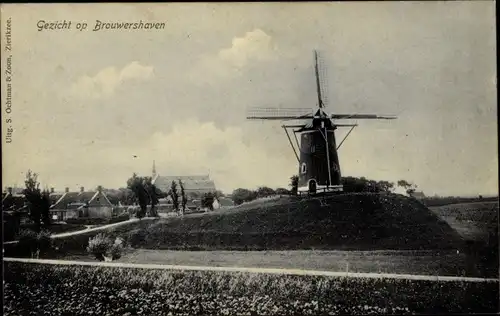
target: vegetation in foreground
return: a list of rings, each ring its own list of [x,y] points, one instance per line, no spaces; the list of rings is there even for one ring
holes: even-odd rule
[[[445,282],[414,280],[337,278],[312,276],[286,276],[282,275],[194,271],[144,270],[140,269],[45,265],[5,262],[4,315],[137,315],[195,315],[206,314],[229,315],[300,315],[368,314],[463,313],[496,313],[499,293],[498,282],[487,283]]]

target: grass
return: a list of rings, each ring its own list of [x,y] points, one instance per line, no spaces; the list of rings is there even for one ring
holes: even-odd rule
[[[291,251],[178,251],[139,249],[135,249],[124,254],[117,262],[157,264],[205,266],[272,268],[280,268],[331,271],[344,271],[366,273],[388,273],[434,275],[448,275],[453,276],[466,275],[465,255],[454,252],[439,253],[431,252],[416,253],[412,252],[378,251],[363,252],[359,251],[311,251],[307,250]],[[87,255],[68,257],[69,260],[93,260]],[[466,276],[475,276],[470,274]]]
[[[63,266],[5,262],[4,315],[122,315],[126,314],[159,315],[177,314],[184,315],[214,314],[221,315],[271,315],[275,314],[286,315],[367,314],[462,313],[474,312],[479,313],[496,312],[498,307],[498,282],[484,283],[449,282],[389,279],[364,279],[335,277],[303,276],[195,271],[147,270],[130,268]]]
[[[141,248],[154,249],[210,250],[292,250],[303,249],[342,250],[427,249],[456,249],[461,247],[462,239],[451,227],[419,202],[400,195],[354,194],[345,194],[321,199],[302,199],[287,197],[267,202],[258,201],[227,210],[165,219],[134,233],[140,237],[134,246]]]
[[[471,203],[455,204],[431,208],[432,211],[451,224],[464,238],[468,239],[479,240],[487,238],[489,232],[493,232],[498,230],[498,213],[499,203],[498,202],[483,202]]]

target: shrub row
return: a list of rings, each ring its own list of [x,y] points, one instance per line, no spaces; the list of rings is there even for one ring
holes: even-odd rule
[[[130,219],[130,215],[128,213],[126,214],[121,214],[123,215],[116,216],[109,218],[74,218],[68,219],[67,218],[66,223],[70,224],[89,225],[106,225],[120,222],[125,221]]]
[[[301,314],[305,315],[348,314],[387,314],[496,312],[498,300],[498,283],[437,282],[381,279],[356,279],[310,276],[284,276],[264,274],[188,271],[148,270],[137,269],[46,265],[5,262],[4,315],[138,315],[166,315],[170,313],[182,315],[212,314],[223,315],[274,315]]]
[[[4,242],[9,241],[17,240],[22,231],[25,230],[37,231],[41,228],[36,226],[38,225],[32,223],[28,224],[22,224],[18,227],[13,228],[10,224],[4,222],[4,228],[6,231],[4,234]],[[52,224],[41,227],[44,230],[46,230],[53,234],[57,234],[69,232],[74,231],[83,230],[86,228],[84,225],[76,224],[66,224],[52,223]]]

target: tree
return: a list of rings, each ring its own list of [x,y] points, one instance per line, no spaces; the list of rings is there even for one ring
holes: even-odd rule
[[[298,183],[299,177],[296,175],[292,175],[294,176],[290,177],[290,182],[289,186],[291,187],[291,192],[293,195],[297,195],[298,191]]]
[[[290,191],[284,188],[277,188],[275,191],[276,194],[281,195],[289,195],[290,193]]]
[[[148,180],[142,177],[138,177],[136,173],[133,173],[132,177],[128,179],[127,183],[127,187],[133,192],[135,196],[135,201],[140,205],[140,210],[137,214],[137,218],[141,218],[145,216],[147,211],[147,206],[150,202],[150,197],[146,187],[146,181]]]
[[[265,186],[261,187],[260,186],[257,190],[257,193],[258,197],[264,197],[269,196],[277,194],[276,193],[273,189]]]
[[[181,180],[179,180],[179,184],[181,193],[182,203],[182,212],[184,213],[186,207],[187,201],[187,197],[185,191],[184,185]]]
[[[219,190],[217,190],[215,191],[216,197],[220,198],[218,197],[223,197],[225,196],[223,192]]]
[[[385,181],[379,181],[377,184],[377,185],[381,191],[386,192],[393,192],[394,188],[394,184],[393,182]]]
[[[150,182],[147,185],[148,192],[150,197],[151,206],[150,211],[150,216],[154,217],[158,217],[158,213],[156,208],[156,204],[157,206],[159,202],[158,191],[159,191],[156,187],[155,185]]]
[[[30,218],[35,224],[37,230],[39,231],[42,221],[44,225],[50,225],[50,203],[49,192],[47,191],[42,192],[39,187],[41,185],[38,181],[38,174],[34,173],[30,170],[27,171],[25,182],[25,188],[23,192],[28,204]]]
[[[247,189],[239,188],[235,190],[234,190],[232,194],[232,198],[235,204],[238,205],[242,204],[244,202],[248,202],[253,200],[257,198],[257,192],[253,191]]]
[[[355,178],[357,177],[342,177],[341,181],[342,183],[344,192],[356,192],[354,193],[367,192],[377,193],[386,192],[391,192],[394,188],[394,183],[386,181],[379,181],[366,179],[365,177]]]
[[[203,195],[201,202],[202,207],[204,207],[209,208],[212,212],[213,210],[213,204],[215,200],[215,194],[211,192],[208,192]]]
[[[116,197],[117,201],[123,205],[130,205],[134,203],[135,201],[135,196],[133,191],[129,188],[119,188],[117,194],[116,192]]]
[[[170,193],[172,200],[173,206],[175,211],[179,211],[179,196],[177,190],[177,185],[175,181],[172,181],[171,186]]]
[[[412,197],[417,187],[417,185],[415,184],[402,179],[397,182],[397,185],[405,189],[407,194],[411,197]]]

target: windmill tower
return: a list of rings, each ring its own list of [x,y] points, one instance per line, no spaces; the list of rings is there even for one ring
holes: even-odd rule
[[[357,124],[338,124],[335,120],[356,119],[395,119],[395,116],[383,116],[372,114],[328,114],[325,110],[320,83],[318,61],[318,54],[314,50],[314,64],[317,93],[317,108],[312,110],[295,108],[253,108],[248,112],[247,119],[252,120],[277,120],[281,121],[300,120],[305,120],[306,124],[294,125],[282,125],[299,164],[299,176],[298,191],[313,194],[320,192],[343,192],[341,181],[341,172],[338,155],[338,150]],[[334,131],[339,127],[352,127],[341,142],[337,145]],[[295,147],[289,133],[290,128],[293,132],[297,149]],[[300,145],[298,140],[297,133],[300,139]]]

